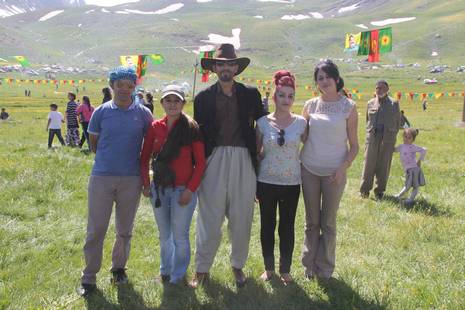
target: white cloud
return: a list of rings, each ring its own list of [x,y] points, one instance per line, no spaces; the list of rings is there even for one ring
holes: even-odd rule
[[[256,15],[255,17],[254,15],[254,18],[261,19],[265,18],[264,17],[260,15]]]
[[[358,25],[354,25],[356,26],[363,29],[368,29],[368,27],[366,25],[362,24],[356,24]]]
[[[123,4],[139,2],[141,0],[85,0],[86,5],[93,5],[106,7],[110,7],[119,5]]]
[[[64,10],[58,10],[50,12],[39,19],[39,22],[42,22],[52,18],[64,12]]]
[[[408,17],[406,18],[392,18],[379,21],[375,21],[371,22],[372,25],[377,26],[384,26],[386,25],[400,23],[414,20],[417,18],[415,17]]]
[[[197,0],[197,3],[203,3],[212,2],[212,0]]]

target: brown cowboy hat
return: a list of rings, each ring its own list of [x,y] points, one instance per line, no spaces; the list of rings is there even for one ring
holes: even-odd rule
[[[250,59],[245,57],[237,57],[235,52],[234,45],[227,43],[220,45],[217,49],[213,58],[201,58],[201,65],[204,70],[209,70],[214,72],[213,65],[218,61],[237,61],[238,69],[235,75],[239,75],[250,63]]]

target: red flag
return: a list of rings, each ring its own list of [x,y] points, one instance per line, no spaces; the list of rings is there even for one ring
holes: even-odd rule
[[[208,82],[209,78],[209,73],[211,73],[207,70],[203,70],[202,68],[199,69],[200,73],[202,73],[202,77],[201,81],[205,83],[206,82]],[[213,56],[213,52],[215,51],[203,51],[201,52],[200,53],[200,58],[212,58]]]
[[[370,50],[368,60],[370,62],[379,62],[379,34],[378,30],[373,30],[371,31]]]

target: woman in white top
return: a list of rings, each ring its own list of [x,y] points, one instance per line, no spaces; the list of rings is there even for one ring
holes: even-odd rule
[[[300,192],[301,177],[300,172],[299,149],[301,142],[305,140],[307,123],[304,118],[291,112],[295,94],[295,78],[289,71],[281,70],[274,74],[275,91],[273,97],[276,107],[275,112],[260,118],[257,122],[257,142],[259,161],[259,168],[257,188],[257,196],[260,205],[261,223],[261,241],[265,270],[261,276],[261,280],[268,281],[273,276],[275,267],[274,254],[274,241],[276,222],[276,212],[279,203],[279,221],[280,255],[279,271],[281,280],[286,284],[292,281],[290,270],[294,245],[294,223]]]
[[[314,78],[321,95],[306,102],[303,111],[303,115],[309,123],[309,134],[301,153],[302,171],[302,185],[306,214],[306,222],[304,248],[302,260],[307,278],[312,278],[316,276],[320,278],[331,278],[335,267],[336,227],[336,215],[346,183],[346,172],[357,155],[359,148],[357,133],[357,110],[354,102],[346,97],[339,94],[345,85],[337,67],[331,60],[324,60],[315,67]]]

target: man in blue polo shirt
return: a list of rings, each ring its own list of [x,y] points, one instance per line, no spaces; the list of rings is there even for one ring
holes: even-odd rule
[[[142,186],[139,170],[140,153],[144,135],[152,121],[152,115],[149,110],[142,105],[135,104],[131,96],[135,89],[137,76],[132,68],[124,67],[118,67],[110,72],[110,86],[113,90],[114,99],[103,104],[96,109],[91,118],[88,129],[90,142],[92,151],[96,153],[95,161],[89,181],[88,192],[88,214],[87,235],[84,248],[85,261],[86,265],[82,273],[81,284],[77,291],[79,295],[85,296],[96,289],[96,275],[101,267],[104,238],[107,231],[114,203],[115,203],[115,218],[116,238],[112,253],[112,282],[115,284],[128,283],[125,267],[129,254],[133,225],[140,198]]]

